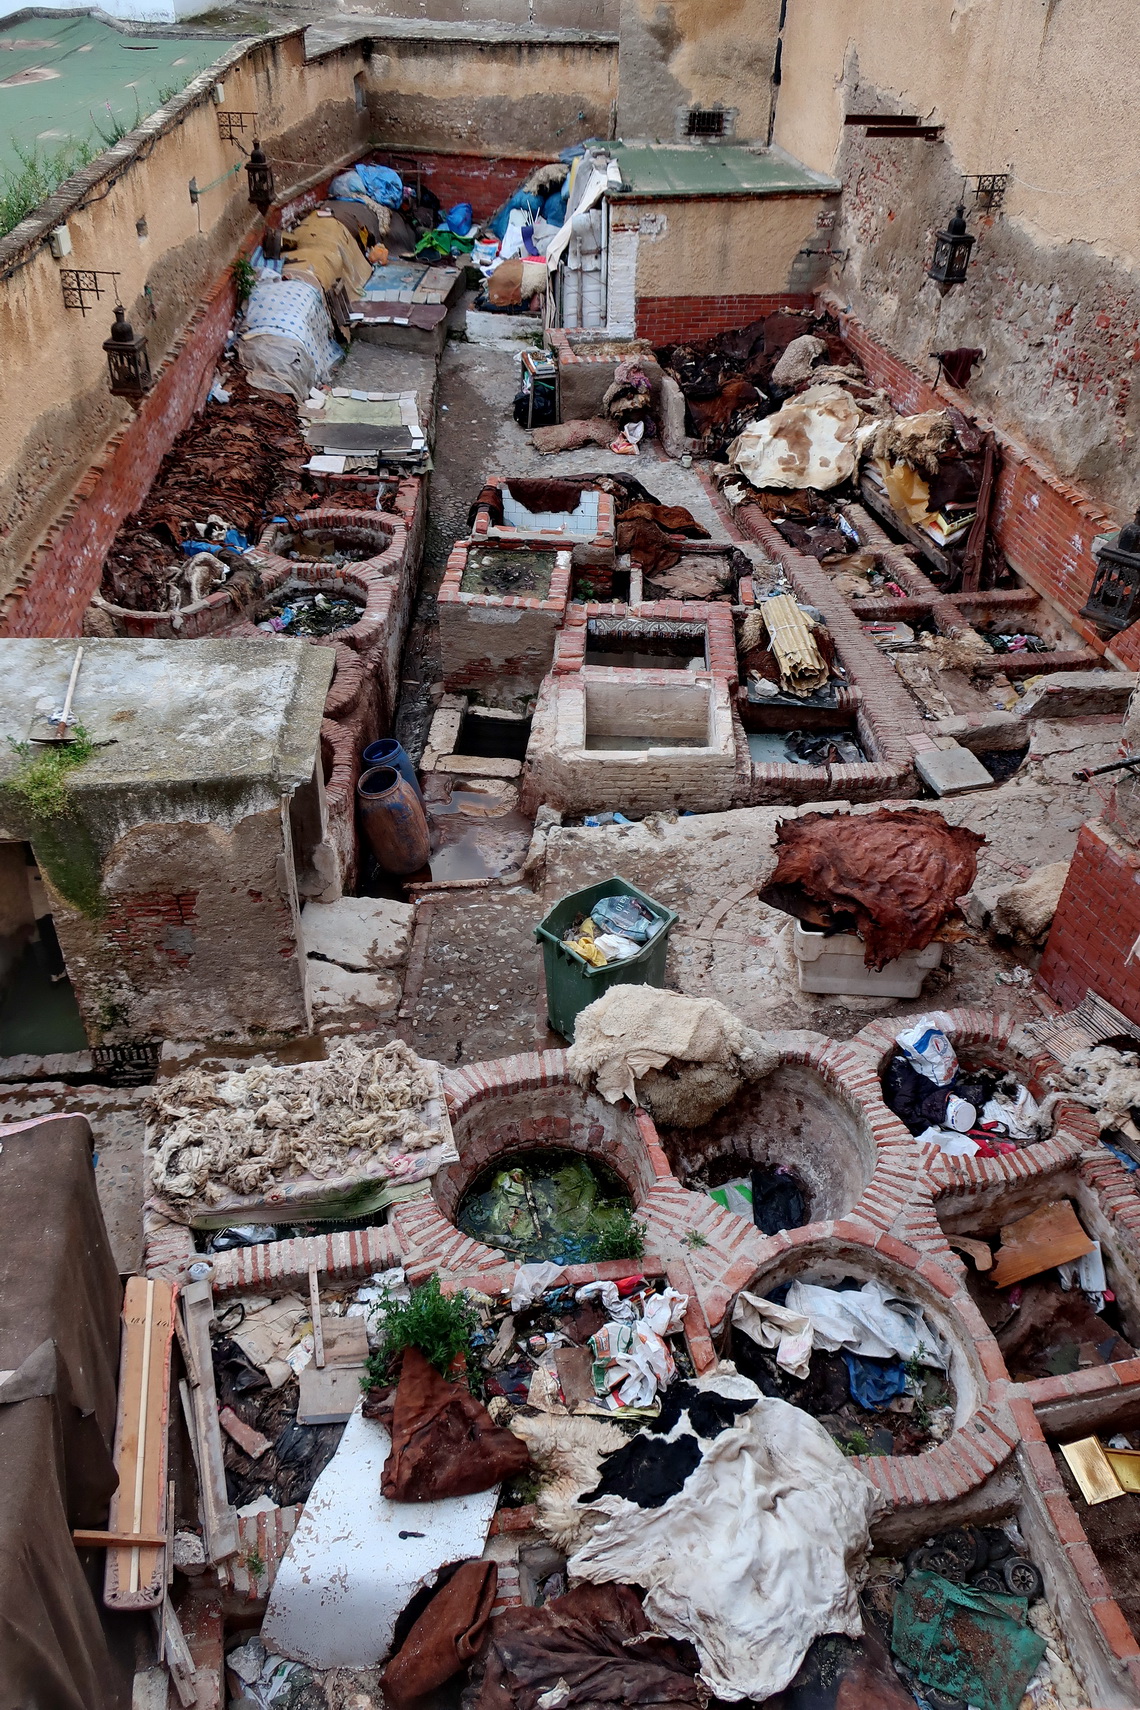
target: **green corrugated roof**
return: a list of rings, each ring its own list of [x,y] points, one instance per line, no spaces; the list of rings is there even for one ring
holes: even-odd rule
[[[631,186],[631,194],[639,197],[734,196],[755,196],[804,193],[835,194],[842,188],[837,180],[811,170],[780,149],[767,150],[738,144],[632,143],[616,142],[604,145],[620,164],[625,182]]]

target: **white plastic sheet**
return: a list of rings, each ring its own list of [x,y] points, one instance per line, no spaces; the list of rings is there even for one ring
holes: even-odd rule
[[[918,1360],[922,1364],[945,1371],[947,1362],[938,1336],[926,1321],[921,1309],[878,1281],[867,1281],[860,1290],[842,1292],[796,1280],[790,1286],[785,1303],[789,1310],[811,1320],[815,1346],[830,1353],[845,1349],[867,1358]]]
[[[388,1654],[397,1617],[417,1590],[431,1583],[440,1565],[481,1556],[498,1499],[498,1486],[472,1495],[418,1503],[391,1502],[381,1494],[381,1474],[390,1449],[389,1432],[377,1421],[364,1419],[359,1406],[348,1422],[338,1448],[314,1486],[277,1571],[260,1637],[269,1650],[316,1668],[374,1668]]]
[[[856,1582],[870,1544],[869,1525],[886,1503],[868,1480],[850,1464],[816,1419],[782,1401],[762,1397],[754,1384],[735,1374],[718,1374],[696,1380],[696,1387],[755,1401],[754,1408],[704,1445],[704,1457],[679,1492],[657,1509],[643,1509],[613,1494],[582,1507],[600,1522],[592,1537],[568,1564],[571,1577],[598,1583],[634,1583],[646,1588],[645,1610],[656,1630],[696,1645],[703,1680],[719,1698],[765,1700],[789,1684],[814,1638],[822,1633],[862,1634]]]

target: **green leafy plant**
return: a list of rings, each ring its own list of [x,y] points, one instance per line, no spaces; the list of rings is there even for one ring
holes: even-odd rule
[[[158,102],[159,106],[165,105],[181,92],[184,87],[182,81],[161,85],[158,91]]]
[[[409,1302],[382,1299],[379,1327],[381,1347],[369,1355],[362,1384],[365,1390],[389,1382],[394,1363],[407,1347],[416,1347],[437,1370],[446,1372],[459,1354],[467,1348],[477,1324],[475,1311],[462,1294],[443,1295],[438,1276],[434,1276],[412,1292]]]
[[[42,155],[36,147],[29,151],[14,143],[12,144],[20,166],[0,173],[0,237],[5,236],[58,189],[65,180],[92,160],[95,152],[87,142],[75,141]]]
[[[593,1219],[586,1233],[592,1245],[592,1257],[595,1262],[640,1258],[644,1255],[647,1227],[645,1223],[635,1218],[628,1207],[616,1207]]]
[[[246,1552],[243,1563],[252,1580],[258,1580],[265,1571],[265,1563],[256,1548]]]
[[[231,270],[236,287],[239,304],[244,304],[249,298],[256,283],[256,274],[247,256],[239,255],[233,262]]]
[[[95,118],[94,113],[90,114],[93,125],[105,148],[113,147],[126,136],[141,122],[141,112],[136,94],[136,114],[133,122],[127,123],[114,113],[109,101],[104,103],[108,117],[106,122]]]
[[[587,578],[581,578],[576,581],[574,588],[574,598],[578,601],[590,602],[598,599],[598,590],[594,582]]]
[[[71,728],[71,740],[67,743],[40,745],[8,739],[9,745],[21,760],[19,770],[3,785],[37,820],[48,820],[68,815],[71,810],[68,788],[69,775],[85,763],[95,751],[95,745],[81,724]]]
[[[709,1244],[708,1238],[700,1230],[689,1230],[685,1236],[686,1243],[691,1249],[696,1250],[707,1248]]]
[[[868,1437],[864,1431],[858,1428],[853,1428],[845,1438],[838,1438],[834,1439],[844,1455],[851,1457],[862,1455],[869,1455],[875,1452]]]

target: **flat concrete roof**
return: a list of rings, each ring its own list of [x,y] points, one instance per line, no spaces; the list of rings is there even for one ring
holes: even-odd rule
[[[839,181],[813,171],[779,148],[764,149],[746,144],[620,141],[601,145],[618,161],[630,196],[637,199],[672,199],[685,197],[760,196],[799,194],[831,195],[841,192]]]
[[[267,642],[237,639],[182,641],[84,638],[81,643],[70,639],[0,639],[0,783],[13,775],[22,762],[9,743],[27,741],[34,720],[60,714],[77,645],[85,648],[71,713],[99,746],[92,758],[70,775],[69,787],[76,791],[176,785],[261,787],[258,793],[280,796],[312,778],[325,699],[335,660],[333,650],[284,637]]]

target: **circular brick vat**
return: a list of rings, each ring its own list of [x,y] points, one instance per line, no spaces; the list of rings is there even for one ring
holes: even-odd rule
[[[628,1106],[615,1107],[567,1082],[527,1090],[497,1089],[452,1119],[454,1140],[461,1160],[441,1170],[434,1179],[433,1192],[441,1213],[452,1223],[466,1194],[492,1166],[508,1167],[513,1158],[545,1152],[577,1153],[609,1169],[628,1193],[635,1208],[645,1199],[656,1178],[633,1112]]]
[[[695,1176],[715,1185],[736,1176],[748,1176],[754,1167],[789,1169],[806,1190],[808,1222],[840,1219],[856,1205],[872,1181],[877,1159],[876,1143],[868,1118],[851,1092],[809,1064],[785,1062],[761,1081],[747,1085],[711,1122],[697,1129],[662,1129],[660,1138],[676,1176],[686,1187]]]
[[[293,574],[302,574],[310,581],[312,569],[333,576],[349,568],[376,570],[383,575],[387,567],[387,556],[400,525],[389,514],[328,507],[302,513],[285,522],[274,522],[262,533],[259,552],[287,565]]]

